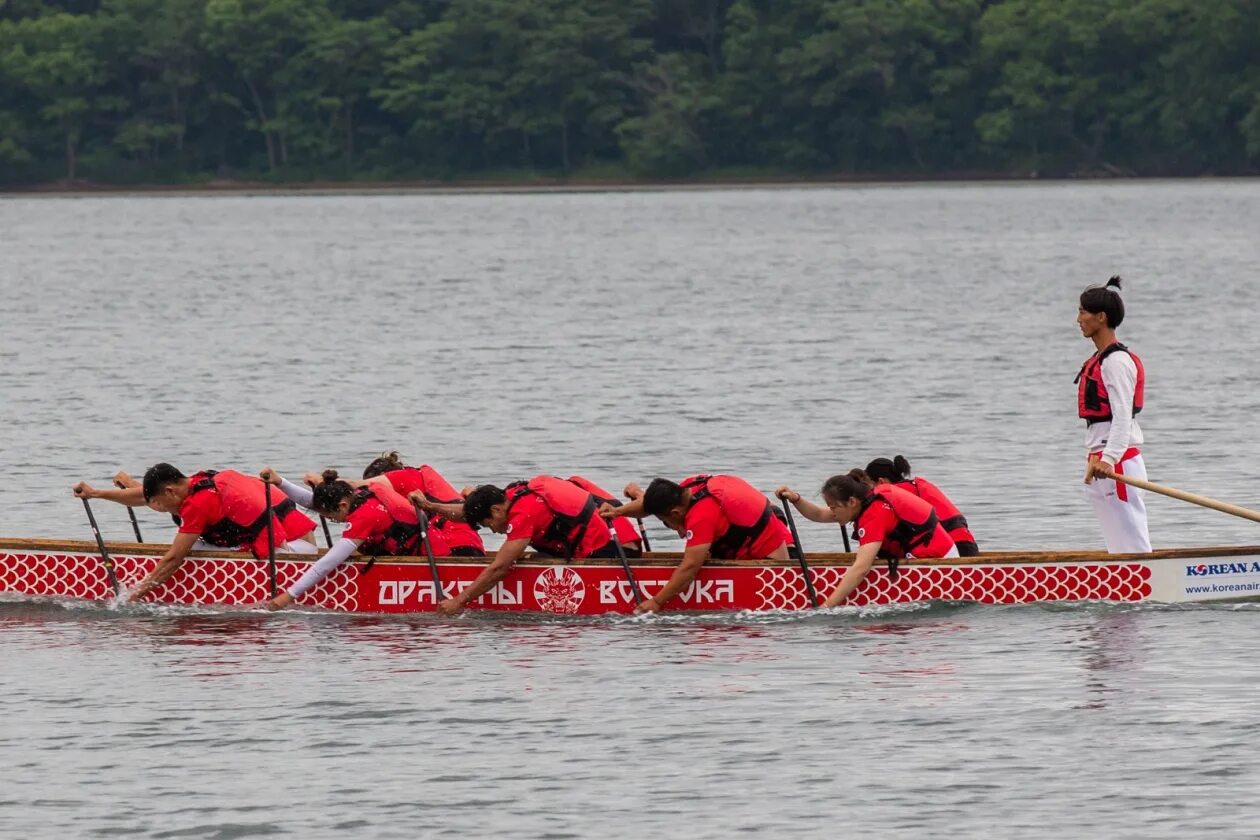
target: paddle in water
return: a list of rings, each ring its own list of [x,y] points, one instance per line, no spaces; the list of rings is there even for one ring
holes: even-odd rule
[[[271,498],[271,485],[263,479],[264,496],[266,505],[266,530],[268,542],[268,568],[270,597],[274,599],[278,593],[277,578],[277,571],[275,555],[274,524],[274,513]]]
[[[82,500],[90,525],[95,537],[101,557],[102,563],[116,597],[122,592],[116,575],[114,563],[107,549],[90,506],[89,500],[85,496]]]
[[[433,552],[429,536],[429,521],[427,515],[418,502],[413,498],[412,502],[417,514],[421,530],[421,539],[429,565],[434,587],[434,606],[447,599],[441,580],[439,568]]]
[[[789,502],[785,499],[781,499],[782,508],[793,539],[796,556],[801,569],[809,599],[811,604],[814,608],[818,608],[818,600],[815,588],[812,581],[812,577],[804,554],[803,547],[794,520]]]
[[[615,530],[615,521],[607,520],[610,536],[627,579],[630,585],[636,606],[645,600],[634,576],[623,547]],[[644,546],[646,551],[646,538],[644,538]]]

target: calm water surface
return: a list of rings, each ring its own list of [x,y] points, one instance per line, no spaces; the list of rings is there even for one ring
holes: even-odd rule
[[[458,485],[578,470],[609,486],[702,470],[739,472],[766,489],[785,482],[811,493],[829,474],[899,451],[956,497],[986,548],[1102,547],[1079,483],[1081,452],[1072,378],[1089,348],[1073,327],[1079,289],[1119,272],[1129,280],[1123,338],[1142,353],[1149,375],[1145,452],[1152,479],[1257,508],[1257,444],[1260,183],[1185,183],[908,187],[620,194],[42,199],[0,199],[0,536],[87,536],[70,484],[167,459],[185,467],[359,468],[383,448],[438,466]],[[1257,837],[1257,606],[1199,608],[934,606],[827,614],[551,621],[469,616],[453,621],[89,606],[0,601],[0,835],[19,837],[477,836],[731,836]],[[1155,544],[1260,543],[1255,525],[1161,498],[1149,499]],[[838,532],[813,525],[803,535],[807,548],[836,548]],[[99,505],[108,536],[128,536],[122,511]],[[140,514],[151,540],[170,536],[155,514]]]

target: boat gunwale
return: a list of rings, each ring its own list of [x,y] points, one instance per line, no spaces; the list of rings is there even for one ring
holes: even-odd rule
[[[1150,553],[1130,554],[1111,554],[1096,550],[1022,551],[994,551],[971,557],[910,559],[901,560],[902,567],[925,566],[1022,565],[1065,563],[1124,563],[1260,555],[1260,545],[1158,549]],[[42,552],[100,555],[96,542],[86,541],[32,538],[0,538],[0,554]],[[526,554],[518,563],[536,566],[608,567],[621,565],[619,560],[610,558],[586,558],[567,563],[562,559]],[[162,556],[169,547],[167,543],[107,542],[105,547],[113,556]],[[785,568],[798,566],[794,558],[782,561],[767,559],[711,560],[705,566],[724,568]],[[855,554],[840,552],[811,552],[806,555],[807,563],[814,568],[850,566]],[[682,558],[682,552],[650,552],[631,560],[632,566],[675,566]],[[189,552],[189,558],[232,561],[253,559],[249,552],[225,550]],[[493,554],[487,557],[448,557],[438,558],[443,565],[484,566]],[[277,562],[313,562],[327,550],[322,548],[318,555],[281,554],[277,556]],[[429,562],[423,557],[379,557],[377,563],[419,564]]]

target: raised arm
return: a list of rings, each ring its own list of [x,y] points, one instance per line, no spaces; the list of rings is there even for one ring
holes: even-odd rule
[[[93,487],[86,481],[79,481],[73,488],[73,493],[77,498],[102,499],[118,503],[130,507],[142,507],[146,506],[142,487],[138,486],[119,488],[98,489]]]
[[[313,501],[313,491],[309,486],[299,485],[285,479],[281,476],[272,467],[264,467],[258,475],[269,484],[279,487],[291,501],[306,508],[311,508]]]

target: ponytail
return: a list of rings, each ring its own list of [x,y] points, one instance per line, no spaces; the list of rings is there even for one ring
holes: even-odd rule
[[[353,496],[354,490],[347,482],[340,480],[338,472],[332,468],[322,472],[322,482],[313,488],[312,501],[312,508],[319,513],[326,515],[335,512],[342,501]]]
[[[372,461],[365,469],[362,477],[367,480],[389,472],[409,468],[402,462],[398,451],[393,451],[382,454]]]

